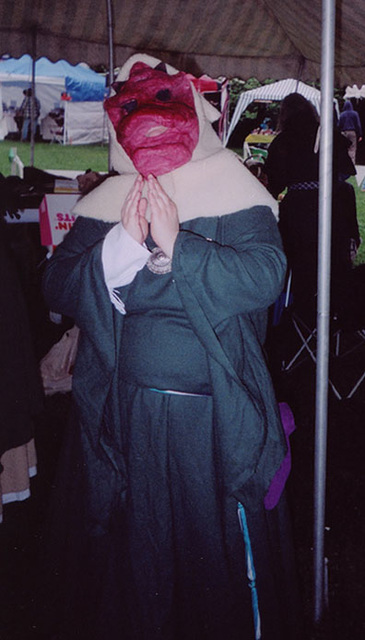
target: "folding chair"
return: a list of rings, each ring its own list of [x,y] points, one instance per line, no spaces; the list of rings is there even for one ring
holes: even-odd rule
[[[365,379],[365,371],[364,367],[365,357],[360,358],[361,373],[356,375],[346,392],[340,392],[339,385],[334,382],[335,373],[342,375],[346,366],[350,369],[354,362],[348,363],[348,356],[361,348],[365,351],[365,329],[360,328],[356,329],[346,327],[334,313],[330,319],[329,362],[329,385],[334,394],[339,400],[352,398]],[[316,365],[317,353],[317,331],[315,315],[310,323],[307,318],[303,318],[296,309],[295,302],[291,293],[292,279],[292,273],[290,271],[285,291],[285,313],[299,339],[299,346],[287,361],[282,359],[282,370],[287,372],[298,366],[309,357],[312,362]]]
[[[364,362],[365,358],[361,350],[365,347],[365,267],[359,266],[354,269],[351,263],[351,242],[360,236],[356,214],[356,196],[351,184],[343,182],[336,182],[333,193],[331,241],[331,299],[330,320],[329,385],[336,397],[340,399],[353,397],[365,380]],[[287,287],[290,291],[291,303],[286,307],[284,316],[293,328],[299,345],[282,365],[282,370],[289,371],[302,362],[305,357],[316,364],[317,342],[317,264],[318,242],[318,196],[317,189],[290,190],[280,205],[280,218],[279,225],[291,273]]]

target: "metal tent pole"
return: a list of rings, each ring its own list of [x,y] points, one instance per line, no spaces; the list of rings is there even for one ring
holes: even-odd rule
[[[37,32],[36,27],[32,27],[32,74],[31,83],[32,87],[31,110],[31,124],[30,145],[31,143],[30,152],[30,165],[34,167],[35,136],[34,127],[35,116],[36,110],[35,103],[36,95],[35,97],[36,79],[36,49]]]
[[[329,344],[331,240],[332,182],[333,120],[334,49],[335,33],[335,0],[322,0],[322,41],[321,74],[321,119],[319,193],[318,260],[318,293],[317,324],[318,346],[316,376],[315,446],[314,473],[314,621],[317,625],[322,619],[324,611],[324,547],[327,438],[328,404],[328,366]]]
[[[107,14],[108,36],[109,58],[109,80],[108,84],[110,93],[111,86],[114,80],[114,54],[113,31],[113,13],[112,0],[106,0],[107,6]],[[111,171],[110,145],[110,141],[109,139],[108,156],[108,170]]]

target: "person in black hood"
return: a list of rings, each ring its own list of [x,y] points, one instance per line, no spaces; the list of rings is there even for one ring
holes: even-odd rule
[[[346,100],[341,114],[340,114],[338,126],[341,133],[349,140],[350,144],[348,150],[349,155],[355,166],[356,163],[356,158],[357,144],[362,138],[362,129],[360,119],[358,113],[354,110],[350,100]]]
[[[319,117],[314,108],[305,97],[295,93],[287,96],[282,102],[279,123],[279,133],[270,145],[265,166],[268,182],[268,190],[275,197],[279,197],[279,227],[292,276],[292,290],[296,311],[311,324],[315,318],[317,301],[318,232],[319,164],[319,150],[321,142]],[[361,242],[357,218],[355,188],[342,177],[351,173],[351,167],[346,166],[347,155],[341,143],[341,135],[336,131],[334,137],[331,270],[331,298],[332,310],[340,319],[343,326],[365,326],[365,268],[361,265],[354,268],[352,259]]]

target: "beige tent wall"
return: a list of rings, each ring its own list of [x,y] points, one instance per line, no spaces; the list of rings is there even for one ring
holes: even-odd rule
[[[115,65],[121,65],[134,51],[145,51],[165,60],[179,68],[199,75],[204,72],[212,76],[272,78],[277,79],[292,77],[307,81],[319,79],[321,58],[321,0],[244,0],[184,0],[171,0],[164,2],[157,0],[113,0],[114,18],[114,41]],[[27,52],[32,54],[32,32],[37,31],[36,46],[37,56],[45,55],[53,60],[64,58],[73,63],[85,61],[91,64],[109,64],[107,16],[106,2],[98,0],[65,0],[61,3],[55,0],[13,0],[0,0],[0,54],[8,53],[15,57]],[[337,3],[335,57],[335,85],[341,87],[348,84],[363,84],[365,76],[365,3],[361,0],[343,0]]]

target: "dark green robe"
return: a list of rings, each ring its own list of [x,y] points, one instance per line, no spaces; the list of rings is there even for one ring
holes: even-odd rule
[[[218,429],[227,490],[250,509],[261,503],[273,476],[287,451],[270,378],[266,366],[262,348],[265,335],[267,307],[275,301],[282,289],[285,270],[285,261],[275,220],[269,209],[259,207],[220,218],[216,238],[212,241],[194,232],[192,222],[182,224],[175,246],[173,261],[173,273],[182,302],[192,326],[208,353]],[[73,318],[82,331],[74,375],[73,392],[93,470],[99,469],[98,493],[101,478],[105,478],[105,485],[99,497],[95,495],[99,516],[95,525],[102,527],[107,520],[112,493],[120,490],[125,480],[119,473],[120,461],[101,433],[105,401],[112,403],[113,378],[124,317],[111,305],[104,279],[101,258],[102,242],[111,224],[79,217],[75,225],[51,260],[45,275],[44,292],[51,309]],[[121,428],[115,415],[115,429]],[[207,228],[211,227],[210,218],[206,219]]]
[[[262,347],[265,336],[267,308],[275,301],[282,289],[286,266],[275,219],[268,208],[257,207],[217,218],[200,218],[182,223],[175,243],[171,274],[190,325],[206,353],[212,394],[212,416],[220,479],[226,498],[242,502],[260,546],[264,549],[264,534],[260,535],[264,496],[286,452],[286,445],[275,398]],[[112,224],[79,217],[65,240],[57,249],[47,268],[44,283],[45,296],[51,309],[74,318],[81,331],[78,356],[74,372],[73,397],[81,442],[84,512],[88,533],[94,537],[103,537],[115,527],[115,514],[122,511],[128,487],[128,479],[123,449],[119,444],[119,435],[125,427],[121,419],[119,356],[124,318],[113,306],[104,280],[101,253],[103,240]],[[128,315],[128,286],[123,288],[123,299]]]

